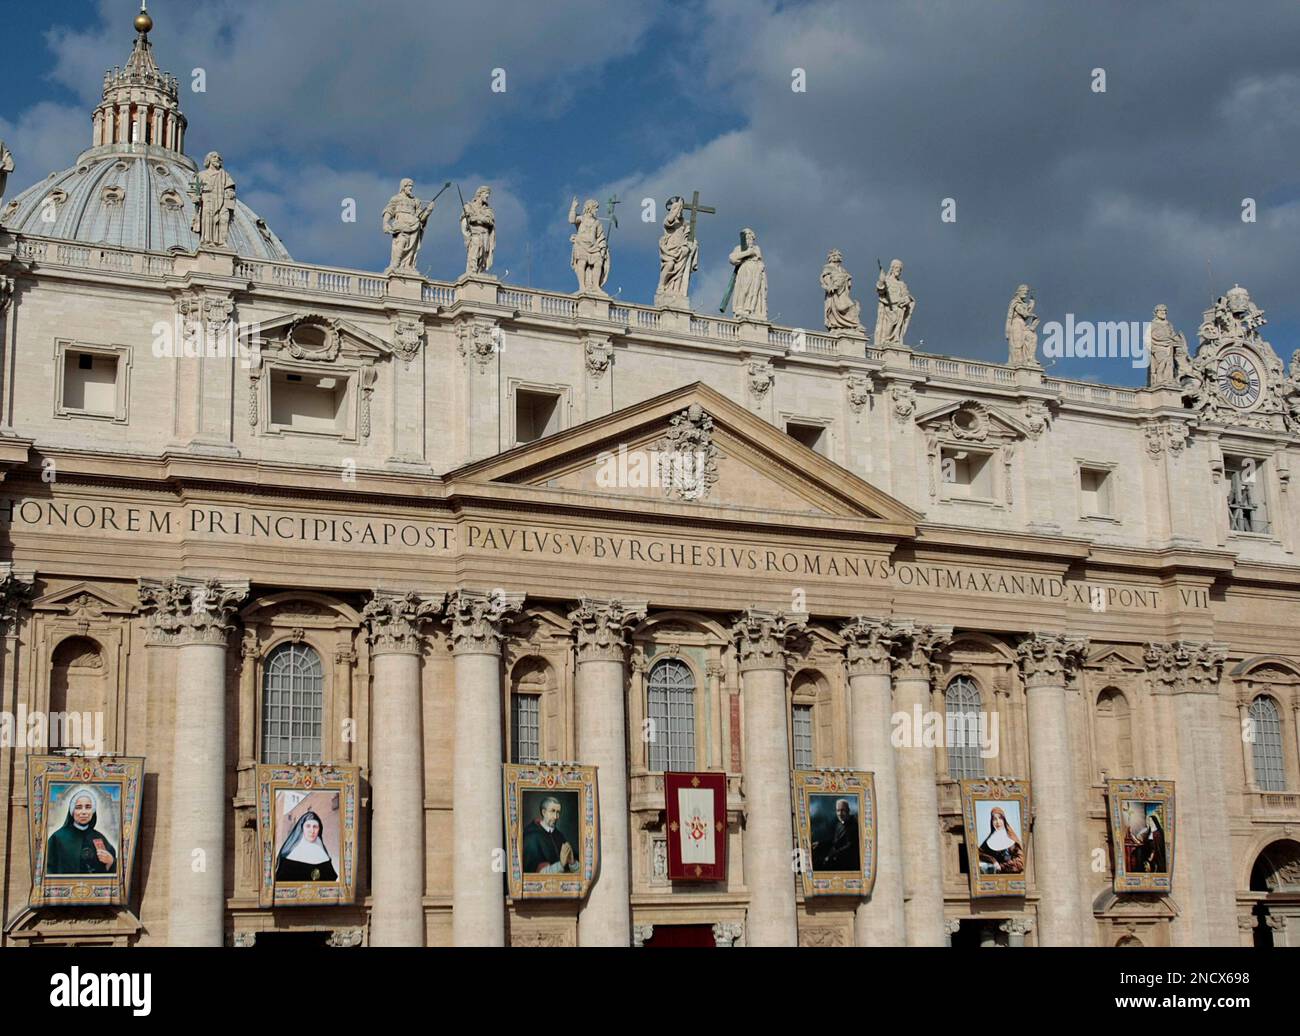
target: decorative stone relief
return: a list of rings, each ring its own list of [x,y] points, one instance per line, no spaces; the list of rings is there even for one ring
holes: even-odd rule
[[[952,627],[903,622],[894,624],[891,635],[892,661],[894,679],[909,679],[932,680],[937,670],[937,656],[948,648],[952,635]]]
[[[1065,634],[1035,632],[1028,635],[1017,647],[1018,661],[1027,686],[1042,685],[1064,686],[1069,678],[1082,664],[1087,652],[1087,638]]]
[[[13,278],[4,275],[0,275],[0,317],[5,313],[12,299],[15,288],[15,282]]]
[[[34,575],[16,572],[9,562],[0,563],[0,635],[15,630],[20,618],[21,611],[28,607],[33,595],[34,585]]]
[[[607,372],[613,361],[614,351],[612,343],[608,337],[599,335],[585,334],[583,338],[584,342],[586,367],[589,375],[597,381]]]
[[[1216,693],[1227,652],[1224,645],[1211,642],[1176,641],[1168,644],[1148,643],[1143,651],[1143,659],[1154,686],[1167,692],[1186,690]]]
[[[889,621],[860,616],[843,624],[839,633],[845,642],[845,654],[849,675],[889,675],[891,662],[901,628]]]
[[[458,590],[448,598],[446,612],[451,623],[452,653],[478,653],[491,654],[499,652],[504,635],[504,624],[518,613],[524,603],[524,594],[494,590],[490,592],[467,590]]]
[[[363,439],[369,438],[371,431],[371,420],[373,396],[378,375],[377,369],[373,365],[367,364],[360,367],[359,378],[359,384],[361,391],[360,426],[360,434]]]
[[[418,653],[420,646],[420,633],[423,625],[442,614],[446,598],[444,594],[419,594],[414,591],[376,590],[362,610],[362,619],[366,623],[372,651]]]
[[[327,942],[328,947],[355,947],[362,945],[363,931],[362,927],[347,927],[333,930]]]
[[[717,947],[730,948],[735,947],[744,935],[744,925],[740,922],[717,922],[712,927],[712,933]]]
[[[141,579],[138,586],[140,606],[146,615],[148,643],[157,644],[202,644],[225,645],[233,624],[235,610],[249,595],[248,581],[223,581],[213,578],[203,580],[179,577],[165,580]]]
[[[1167,452],[1173,455],[1179,455],[1188,444],[1191,433],[1190,427],[1185,421],[1175,420],[1148,420],[1143,423],[1146,452],[1150,458],[1157,459]]]
[[[415,358],[424,342],[425,328],[423,321],[416,319],[403,318],[399,317],[394,321],[393,328],[394,347],[401,358],[408,363]]]
[[[645,924],[633,925],[632,937],[633,943],[633,947],[639,948],[643,947],[645,942],[653,936],[654,926]]]
[[[473,360],[481,370],[486,368],[497,351],[498,336],[493,333],[499,330],[489,321],[471,320],[459,323],[456,327],[459,354],[468,361]]]
[[[747,374],[749,392],[753,397],[756,404],[762,401],[766,396],[774,382],[775,375],[773,366],[770,361],[762,360],[751,360],[748,365]]]
[[[916,408],[916,396],[915,389],[909,384],[896,384],[891,387],[890,393],[893,404],[893,413],[900,423],[900,429],[907,427],[905,423],[911,416]]]
[[[285,345],[290,355],[295,359],[325,362],[334,362],[338,357],[343,346],[338,321],[314,315],[308,315],[293,321],[289,326],[285,340]]]
[[[867,406],[871,400],[874,387],[873,380],[870,375],[854,374],[848,378],[846,383],[849,406],[854,414],[860,414]]]
[[[801,613],[794,615],[751,608],[732,626],[732,634],[739,656],[741,671],[760,669],[784,669],[788,644],[807,635],[806,615]]]
[[[620,662],[624,660],[628,632],[646,618],[646,602],[626,603],[620,600],[600,601],[584,598],[568,616],[576,640],[578,661],[602,660]]]
[[[691,404],[687,409],[671,418],[668,432],[655,443],[654,449],[658,456],[660,481],[666,495],[672,498],[691,501],[705,500],[718,479],[718,457],[720,452],[713,440],[713,418],[698,404]]]

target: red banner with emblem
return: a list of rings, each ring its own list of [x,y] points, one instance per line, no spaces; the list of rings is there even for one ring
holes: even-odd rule
[[[670,880],[697,881],[726,881],[727,821],[727,786],[725,773],[666,772],[664,776],[667,821],[668,871]]]

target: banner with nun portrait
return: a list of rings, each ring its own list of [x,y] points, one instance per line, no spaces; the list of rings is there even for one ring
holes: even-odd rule
[[[1029,863],[1030,781],[1005,778],[979,778],[960,781],[971,897],[1025,896],[1027,892],[1027,872]]]
[[[1148,892],[1167,893],[1172,891],[1176,826],[1174,782],[1154,779],[1108,779],[1107,790],[1113,858],[1113,888],[1116,893]]]
[[[262,907],[303,905],[312,906],[350,904],[355,901],[359,845],[358,833],[359,767],[347,765],[296,765],[258,764],[257,818],[260,866],[259,903]]]
[[[138,757],[103,756],[99,757],[59,756],[28,756],[27,763],[30,850],[33,879],[30,901],[32,906],[127,905],[139,828],[144,758]]]

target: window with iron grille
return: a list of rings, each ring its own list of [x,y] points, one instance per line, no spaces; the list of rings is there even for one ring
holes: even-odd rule
[[[1264,489],[1262,463],[1253,458],[1225,457],[1225,468],[1228,484],[1228,504],[1231,530],[1235,532],[1268,533],[1269,529]]]
[[[511,698],[511,760],[516,763],[535,763],[540,761],[540,694],[512,693]]]
[[[1281,722],[1276,702],[1271,698],[1262,695],[1253,701],[1249,710],[1254,737],[1252,754],[1256,787],[1264,791],[1286,791]]]
[[[648,763],[650,771],[690,771],[696,767],[694,740],[695,710],[694,702],[695,680],[690,667],[679,659],[663,659],[653,665],[649,673],[648,713],[653,724]]]
[[[794,704],[792,713],[794,769],[814,769],[813,712],[814,706],[810,704]]]
[[[320,763],[323,717],[323,675],[321,659],[316,651],[306,644],[284,643],[273,649],[265,660],[262,693],[262,761],[266,763]]]
[[[951,681],[945,691],[946,738],[949,777],[956,779],[984,777],[985,773],[980,741],[981,697],[977,686],[969,677],[958,676]]]

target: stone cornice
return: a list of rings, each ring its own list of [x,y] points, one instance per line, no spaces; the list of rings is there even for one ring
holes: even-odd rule
[[[421,633],[423,625],[442,614],[447,595],[440,593],[423,594],[411,591],[377,589],[362,610],[362,618],[367,628],[372,654],[393,653],[418,654],[421,646]]]
[[[769,670],[784,671],[788,642],[803,636],[807,631],[805,613],[788,615],[782,612],[772,612],[750,608],[733,624],[731,632],[737,648],[740,671]]]
[[[1175,641],[1171,643],[1148,643],[1145,647],[1143,657],[1155,689],[1167,693],[1203,693],[1216,694],[1227,652],[1225,646],[1212,642]]]
[[[148,644],[184,646],[194,643],[226,647],[229,634],[235,627],[233,620],[237,607],[249,596],[248,580],[225,581],[214,578],[204,579],[179,577],[165,580],[141,579],[138,584],[140,606],[146,615]]]
[[[1086,656],[1088,641],[1086,637],[1057,633],[1047,633],[1035,631],[1030,633],[1017,647],[1018,660],[1027,689],[1039,687],[1064,687],[1070,675],[1081,666]]]
[[[628,632],[645,618],[647,607],[646,602],[625,602],[617,599],[605,601],[583,598],[578,607],[569,613],[568,618],[571,623],[576,642],[578,662],[595,661],[624,661]]]
[[[452,654],[499,654],[504,636],[504,626],[521,610],[525,595],[497,590],[489,591],[457,590],[447,598],[447,616],[451,623]]]

